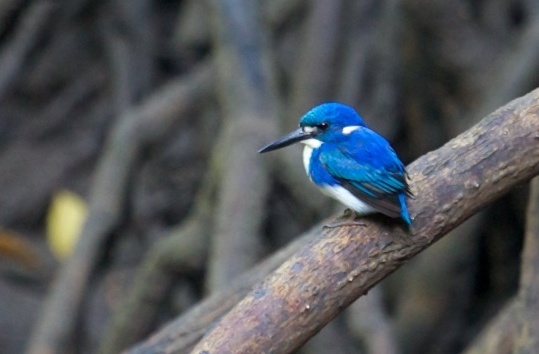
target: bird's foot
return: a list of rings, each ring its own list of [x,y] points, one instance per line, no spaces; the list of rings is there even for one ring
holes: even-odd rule
[[[366,226],[366,224],[364,222],[352,220],[348,220],[350,221],[335,222],[328,224],[324,225],[323,227],[324,229],[328,228],[327,229],[342,227],[351,227],[362,226]]]
[[[363,221],[357,220],[358,216],[354,211],[350,209],[346,209],[343,214],[343,215],[336,219],[336,221],[329,224],[324,225],[324,228],[351,227],[360,226],[366,226],[366,225]]]

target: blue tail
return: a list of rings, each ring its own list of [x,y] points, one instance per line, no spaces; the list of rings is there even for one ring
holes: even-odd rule
[[[412,222],[411,218],[407,209],[406,201],[406,197],[405,193],[401,193],[400,195],[399,193],[399,198],[401,209],[400,217],[410,226],[412,223]]]

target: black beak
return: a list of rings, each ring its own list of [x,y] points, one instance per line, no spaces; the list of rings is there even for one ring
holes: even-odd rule
[[[273,142],[262,148],[257,152],[262,153],[271,151],[285,147],[297,142],[308,139],[312,137],[312,133],[304,132],[302,128],[299,128],[274,142]]]

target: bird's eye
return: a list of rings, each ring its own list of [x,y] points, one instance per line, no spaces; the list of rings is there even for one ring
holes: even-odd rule
[[[328,123],[321,123],[316,126],[319,130],[324,131],[329,127]]]

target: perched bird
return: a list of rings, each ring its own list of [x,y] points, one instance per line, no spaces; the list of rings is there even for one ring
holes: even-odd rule
[[[259,153],[269,152],[299,142],[305,144],[303,152],[303,161],[306,172],[312,182],[326,194],[337,200],[360,215],[378,212],[394,218],[400,218],[410,226],[412,222],[406,204],[406,197],[412,195],[407,183],[405,167],[387,141],[381,136],[367,127],[363,120],[353,108],[340,103],[324,103],[308,111],[300,120],[298,129],[260,149]]]

